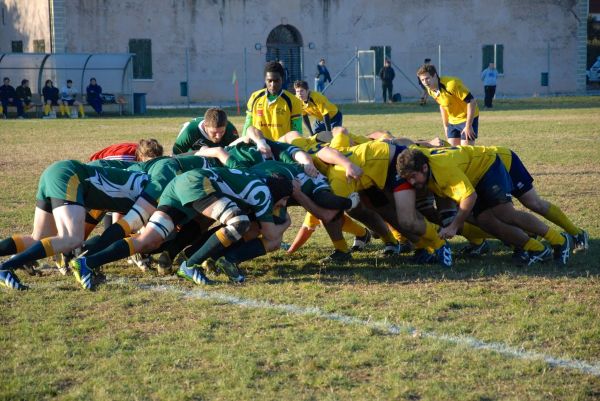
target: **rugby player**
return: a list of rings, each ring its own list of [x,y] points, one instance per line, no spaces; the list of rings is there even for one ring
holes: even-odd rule
[[[284,135],[291,131],[302,133],[302,102],[291,93],[282,88],[282,82],[285,72],[281,64],[274,62],[269,62],[265,65],[264,72],[265,83],[266,87],[251,94],[247,104],[246,120],[244,126],[243,135],[246,135],[246,131],[248,127],[253,126],[263,134],[265,138],[277,141]]]
[[[173,155],[188,155],[193,153],[203,147],[227,146],[239,137],[236,127],[228,120],[226,113],[222,109],[216,108],[209,108],[205,113],[203,118],[199,117],[185,123],[181,129],[177,137],[173,146]]]
[[[322,131],[331,131],[335,127],[341,127],[343,124],[343,114],[338,110],[337,106],[330,102],[328,98],[319,92],[310,91],[307,81],[295,81],[294,86],[296,97],[303,102],[303,118],[304,124],[308,131],[313,135]],[[314,127],[311,127],[309,115],[315,118]]]

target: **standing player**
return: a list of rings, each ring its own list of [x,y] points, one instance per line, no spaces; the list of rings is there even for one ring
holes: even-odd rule
[[[322,93],[310,91],[307,81],[297,81],[293,83],[296,95],[303,103],[303,119],[305,127],[308,129],[311,135],[324,131],[331,131],[335,127],[341,127],[343,118],[342,113],[338,110],[337,106],[332,103]],[[311,128],[309,116],[315,117],[314,127]]]
[[[479,109],[476,100],[468,89],[459,78],[448,76],[439,77],[434,65],[429,64],[424,64],[417,71],[417,75],[423,85],[427,90],[428,94],[440,105],[440,110],[444,131],[448,140],[451,145],[474,145],[476,139],[478,135],[478,125]]]
[[[285,72],[280,64],[276,62],[268,62],[265,66],[264,70],[265,88],[252,93],[247,104],[246,120],[244,128],[244,136],[248,127],[253,126],[259,130],[263,134],[265,138],[277,141],[281,137],[291,131],[296,131],[302,134],[302,102],[291,93],[282,88],[282,82]]]

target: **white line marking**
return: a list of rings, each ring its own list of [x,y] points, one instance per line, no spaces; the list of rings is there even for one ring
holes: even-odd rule
[[[394,335],[405,334],[418,336],[437,341],[441,341],[478,350],[491,351],[512,358],[535,361],[540,360],[551,366],[574,370],[587,374],[600,377],[600,363],[592,363],[580,360],[560,358],[537,352],[529,351],[497,342],[487,342],[468,336],[459,336],[423,331],[409,325],[397,324],[392,324],[382,321],[372,321],[335,313],[328,313],[317,307],[303,307],[291,304],[277,304],[265,301],[243,298],[221,293],[199,289],[191,290],[185,290],[169,285],[135,284],[138,288],[151,291],[177,293],[185,297],[223,302],[228,304],[250,308],[275,310],[291,314],[303,316],[315,316],[319,318],[339,322],[343,324],[368,327]],[[107,284],[132,284],[126,280],[120,279],[107,282]]]

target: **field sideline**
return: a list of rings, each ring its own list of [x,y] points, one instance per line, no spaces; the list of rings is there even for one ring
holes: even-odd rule
[[[242,286],[231,285],[221,276],[217,285],[203,289],[178,279],[140,272],[123,262],[105,267],[108,281],[92,293],[81,291],[73,278],[50,271],[35,277],[18,270],[19,278],[32,288],[21,294],[0,288],[0,400],[84,399],[139,400],[595,400],[600,398],[600,169],[600,96],[495,101],[495,111],[481,111],[479,145],[504,145],[516,151],[534,177],[539,194],[560,206],[573,221],[590,232],[590,251],[574,255],[565,269],[550,263],[529,268],[513,265],[508,248],[494,240],[493,255],[476,261],[457,259],[453,269],[410,264],[408,255],[389,260],[378,255],[381,242],[375,241],[366,252],[354,254],[354,264],[324,269],[315,262],[332,251],[324,229],[319,228],[309,243],[293,256],[278,251],[245,265],[249,280]],[[182,123],[200,114],[203,110],[157,110],[144,117],[67,120],[0,120],[0,238],[31,230],[37,179],[46,166],[58,159],[84,159],[105,145],[147,137],[157,138],[169,152]],[[387,128],[396,135],[419,139],[440,135],[441,125],[437,106],[422,107],[402,103],[390,105],[342,105],[345,124],[353,134]],[[290,243],[304,215],[292,209],[293,225],[284,238]],[[240,130],[243,116],[230,118]],[[452,240],[453,249],[460,249],[462,239]]]

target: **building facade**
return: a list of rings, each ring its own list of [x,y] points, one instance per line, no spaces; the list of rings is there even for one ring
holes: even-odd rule
[[[415,72],[425,58],[431,58],[443,75],[460,76],[476,96],[482,96],[483,88],[479,74],[489,61],[495,61],[501,74],[498,84],[498,96],[528,96],[551,93],[578,93],[585,90],[587,0],[544,0],[528,1],[506,0],[448,0],[441,2],[418,3],[402,0],[220,0],[0,0],[2,19],[0,30],[0,52],[134,53],[134,92],[146,93],[148,104],[184,104],[188,100],[180,90],[180,83],[187,81],[189,101],[216,104],[232,102],[235,97],[235,80],[242,102],[251,92],[263,86],[263,67],[266,60],[281,59],[293,79],[305,79],[312,85],[318,60],[323,57],[335,81],[326,94],[335,100],[354,100],[357,89],[357,50],[374,50],[376,55],[375,70],[379,68],[385,56],[389,56],[396,71],[394,90],[406,98],[419,96]],[[375,81],[376,96],[380,96],[380,83]],[[544,86],[543,72],[548,79]]]

